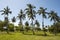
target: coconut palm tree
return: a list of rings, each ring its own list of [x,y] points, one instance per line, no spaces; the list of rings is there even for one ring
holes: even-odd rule
[[[33,9],[36,7],[30,4],[27,4],[27,7],[29,7],[25,9],[26,11],[27,17],[28,15],[29,21],[31,18],[32,24],[32,28],[33,26],[33,21],[36,16],[35,15],[36,11]],[[35,30],[31,30],[33,31],[33,36],[35,34],[34,31]]]
[[[47,11],[46,13],[47,8],[40,7],[40,8],[37,13],[40,15],[42,15],[42,25],[43,31],[45,29],[44,26],[44,18],[48,18],[46,17]],[[45,31],[44,34],[46,34]]]
[[[23,24],[22,23],[25,18],[25,14],[23,14],[23,10],[21,8],[20,12],[17,17],[18,17],[20,21],[19,24],[21,27],[22,32],[23,30]],[[24,32],[23,33],[24,35]]]
[[[49,17],[51,22],[53,19],[54,23],[54,24],[59,21],[59,17],[56,12],[52,11],[49,13],[49,15],[48,19]]]
[[[19,24],[22,25],[22,20],[26,19],[25,18],[25,14],[23,14],[23,10],[21,8],[20,12],[17,17],[18,17],[20,21]]]
[[[51,11],[50,10],[49,15],[48,19],[49,17],[51,22],[53,19],[54,23],[54,26],[58,21],[59,23],[59,17],[55,11]],[[55,36],[56,34],[56,30],[54,30]],[[54,29],[55,29],[55,28],[54,27]]]
[[[8,21],[9,23],[8,18],[9,14],[13,13],[10,11],[10,7],[9,9],[8,6],[5,8],[3,8],[5,9],[0,11],[1,12],[3,13],[0,15],[4,15],[6,24],[5,26],[7,26],[7,33],[9,33],[8,30]]]

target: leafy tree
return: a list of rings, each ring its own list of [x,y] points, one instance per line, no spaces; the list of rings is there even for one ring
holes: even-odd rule
[[[29,24],[27,20],[25,23],[26,26],[29,26]]]
[[[55,24],[51,25],[51,27],[49,27],[49,31],[53,33],[54,31],[55,30],[58,34],[60,31],[60,23],[58,22]]]
[[[38,21],[36,19],[35,24],[37,27],[34,29],[39,31],[40,29],[41,31],[40,26],[40,25]]]
[[[12,19],[12,22],[16,22],[16,18],[14,16]]]
[[[16,31],[20,31],[20,27],[18,26],[14,26],[16,27]]]
[[[9,31],[14,32],[14,24],[10,23],[9,24]]]
[[[12,19],[13,24],[15,21],[16,23],[16,18],[14,16]],[[14,25],[14,30],[16,30],[16,27]]]
[[[4,27],[3,23],[4,25],[3,21],[0,21],[0,31],[3,31],[3,25]]]
[[[35,23],[39,29],[40,25],[39,22],[36,20]]]
[[[58,33],[60,32],[60,22],[57,22],[55,25],[55,27]]]
[[[27,20],[25,23],[26,28],[25,26],[25,28],[28,33],[28,30],[30,30],[29,24]]]

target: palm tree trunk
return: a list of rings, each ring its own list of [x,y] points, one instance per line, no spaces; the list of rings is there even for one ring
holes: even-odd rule
[[[7,32],[9,35],[9,30],[8,25],[7,23]]]
[[[15,25],[14,28],[14,32],[16,32],[16,30]],[[14,21],[13,24],[14,25]]]
[[[20,17],[20,25],[22,25],[22,19]]]
[[[7,17],[7,32],[9,35],[9,29],[8,26],[9,28],[8,19],[8,15]]]
[[[42,16],[42,28],[44,28],[44,18]]]
[[[57,33],[57,30],[55,26],[56,22],[54,19],[54,33],[56,37]]]
[[[22,29],[22,33],[24,34],[24,29],[22,23],[22,19],[20,17],[20,25]]]
[[[32,30],[34,36],[35,34],[34,29],[33,20],[32,18]]]
[[[44,24],[44,18],[42,16],[42,29],[43,27],[44,36],[46,36],[47,35],[45,31]]]
[[[7,28],[6,32],[9,34],[9,33],[8,29],[9,31],[8,26],[8,14],[6,17],[4,14],[5,19],[6,25],[5,25]]]

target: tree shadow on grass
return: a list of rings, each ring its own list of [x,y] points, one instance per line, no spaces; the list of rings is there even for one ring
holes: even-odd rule
[[[54,37],[55,35],[49,35],[47,34],[46,36],[43,34],[35,34],[35,36],[40,36],[49,37]],[[32,34],[23,34],[26,35],[34,35]],[[57,36],[60,36],[60,35],[56,35]]]
[[[14,35],[14,33],[12,32],[6,33],[8,32],[0,32],[0,35]]]
[[[24,35],[34,35],[32,34],[28,34],[24,33]]]
[[[35,34],[35,36],[45,36],[44,34]],[[34,35],[32,34],[26,34],[26,33],[23,35]],[[46,35],[46,37],[47,36],[49,35]]]
[[[46,36],[43,34],[34,34],[37,36]],[[47,34],[47,36],[48,36],[48,35]]]

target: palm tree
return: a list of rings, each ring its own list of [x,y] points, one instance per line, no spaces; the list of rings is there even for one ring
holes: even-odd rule
[[[26,19],[25,18],[25,14],[23,14],[23,10],[21,8],[20,12],[17,17],[18,17],[20,21],[19,24],[23,25],[22,24],[22,20]]]
[[[27,4],[28,8],[24,9],[26,10],[27,17],[28,15],[29,21],[31,18],[32,24],[32,28],[33,26],[33,21],[36,16],[35,17],[35,13],[36,13],[34,9],[36,7],[30,4]],[[31,30],[33,31],[33,36],[35,34],[34,31],[35,30]]]
[[[37,13],[40,15],[42,15],[42,27],[44,31],[44,18],[48,18],[46,17],[47,11],[46,13],[47,8],[40,7],[40,8]],[[44,34],[46,34],[45,31]]]
[[[0,15],[4,15],[6,24],[5,26],[7,26],[7,33],[9,33],[8,30],[8,21],[9,23],[8,18],[9,14],[11,14],[10,7],[9,9],[7,5],[6,9],[5,7],[3,11],[2,9],[0,12],[4,12]]]
[[[54,23],[54,24],[59,21],[59,17],[56,12],[52,11],[49,13],[49,15],[48,19],[49,17],[51,22],[53,19]]]
[[[52,11],[49,13],[49,15],[48,19],[49,17],[51,22],[53,20],[54,21],[54,25],[57,23],[55,22],[59,22],[59,17],[56,12]],[[56,30],[54,30],[55,36],[56,34]],[[54,29],[55,29],[55,28],[54,27]]]
[[[18,17],[20,21],[19,24],[22,28],[23,31],[23,27],[22,22],[24,21],[21,21],[25,19],[25,14],[23,14],[23,10],[21,8],[20,12],[17,17]],[[24,35],[24,32],[23,33]]]

